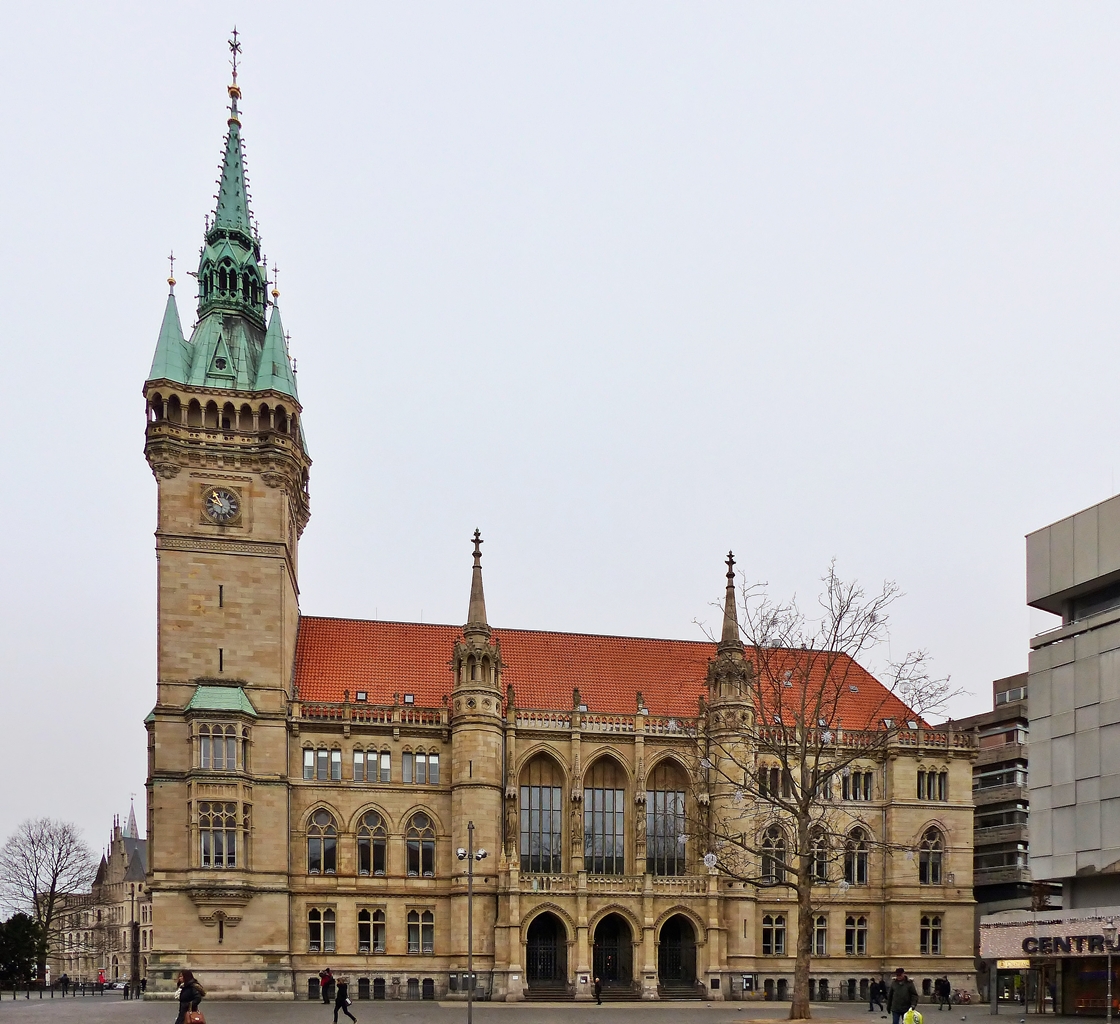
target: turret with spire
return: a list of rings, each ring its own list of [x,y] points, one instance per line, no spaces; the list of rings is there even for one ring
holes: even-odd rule
[[[739,629],[735,588],[734,553],[729,551],[725,564],[727,568],[721,637],[716,649],[716,655],[709,664],[708,675],[709,703],[713,704],[723,700],[742,700],[748,696],[752,669],[744,656],[744,648]]]
[[[484,848],[493,859],[491,870],[496,872],[503,847],[503,746],[504,730],[501,650],[487,621],[482,574],[482,536],[476,528],[473,538],[473,563],[469,605],[462,636],[452,653],[451,738],[453,848],[467,847],[467,821],[474,820],[476,849]],[[465,893],[453,918],[452,949],[466,951],[466,919]],[[476,926],[483,934],[492,934],[494,923],[492,905],[488,905],[486,922],[477,922],[479,902],[475,902]]]

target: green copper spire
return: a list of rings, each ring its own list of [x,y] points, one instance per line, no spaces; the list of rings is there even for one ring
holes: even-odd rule
[[[198,275],[200,320],[212,311],[237,312],[263,331],[267,281],[261,265],[260,241],[250,211],[238,102],[241,98],[241,89],[237,82],[237,56],[241,52],[236,29],[229,45],[233,56],[233,79],[227,89],[230,100],[228,127],[218,182],[217,203],[212,220],[208,219],[204,246],[201,252]]]
[[[274,289],[272,293],[274,297],[273,309],[268,326],[255,383],[255,390],[274,390],[290,396],[298,401],[295,377],[289,356],[278,304],[279,291]]]
[[[188,386],[245,392],[276,391],[298,401],[296,380],[278,307],[266,324],[268,283],[257,230],[249,209],[239,107],[242,93],[237,81],[237,60],[240,49],[236,31],[229,44],[233,57],[233,77],[227,89],[230,100],[228,125],[213,217],[208,219],[198,270],[198,318],[189,341],[184,341],[173,290],[170,295],[149,380],[166,379]],[[280,292],[274,288],[272,295],[275,300]]]
[[[190,348],[183,335],[174,291],[175,277],[169,277],[168,281],[170,288],[156,350],[148,379],[155,380],[164,379],[179,383],[186,383],[191,359]]]

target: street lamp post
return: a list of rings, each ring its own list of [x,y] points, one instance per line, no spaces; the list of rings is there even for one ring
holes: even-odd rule
[[[1112,954],[1117,933],[1117,927],[1113,919],[1109,918],[1102,929],[1106,941],[1107,961],[1107,998],[1106,1021],[1111,1024],[1112,1018]]]
[[[468,925],[467,948],[468,966],[467,1011],[467,1024],[473,1024],[473,994],[475,983],[473,968],[473,866],[475,861],[481,861],[487,857],[487,851],[483,849],[474,852],[473,843],[474,828],[473,821],[468,821],[468,849],[457,849],[457,857],[460,861],[467,860],[468,896]]]

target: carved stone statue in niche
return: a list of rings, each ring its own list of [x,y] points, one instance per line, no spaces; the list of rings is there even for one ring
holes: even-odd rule
[[[640,807],[635,815],[635,838],[636,858],[639,866],[644,872],[645,868],[644,862],[646,857],[646,815],[643,808]]]
[[[571,833],[573,848],[579,850],[582,855],[583,835],[583,811],[581,803],[577,802],[573,804],[571,815]]]
[[[506,828],[505,842],[509,857],[516,859],[518,855],[519,830],[518,825],[518,813],[516,800],[510,799],[507,803],[505,820]]]

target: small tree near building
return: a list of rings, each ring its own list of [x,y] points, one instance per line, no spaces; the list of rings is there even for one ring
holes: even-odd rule
[[[25,913],[13,914],[7,921],[0,922],[0,984],[12,985],[27,984],[36,976],[37,966],[42,956],[45,945],[42,932],[36,922]]]
[[[707,852],[705,862],[731,878],[762,889],[783,889],[796,898],[796,953],[790,1019],[809,1018],[809,975],[814,949],[816,913],[853,884],[866,884],[871,851],[891,852],[872,820],[864,820],[860,805],[870,800],[892,746],[905,745],[953,695],[947,679],[930,678],[925,653],[916,652],[889,666],[883,685],[868,693],[867,676],[856,659],[869,659],[888,640],[888,610],[900,593],[893,582],[871,597],[857,584],[841,580],[831,565],[823,581],[819,615],[810,618],[794,603],[775,603],[758,587],[743,586],[741,627],[734,583],[734,559],[729,555],[722,635],[709,671],[708,728],[697,737],[695,818],[689,829]],[[856,925],[846,952],[866,956],[867,932]]]

